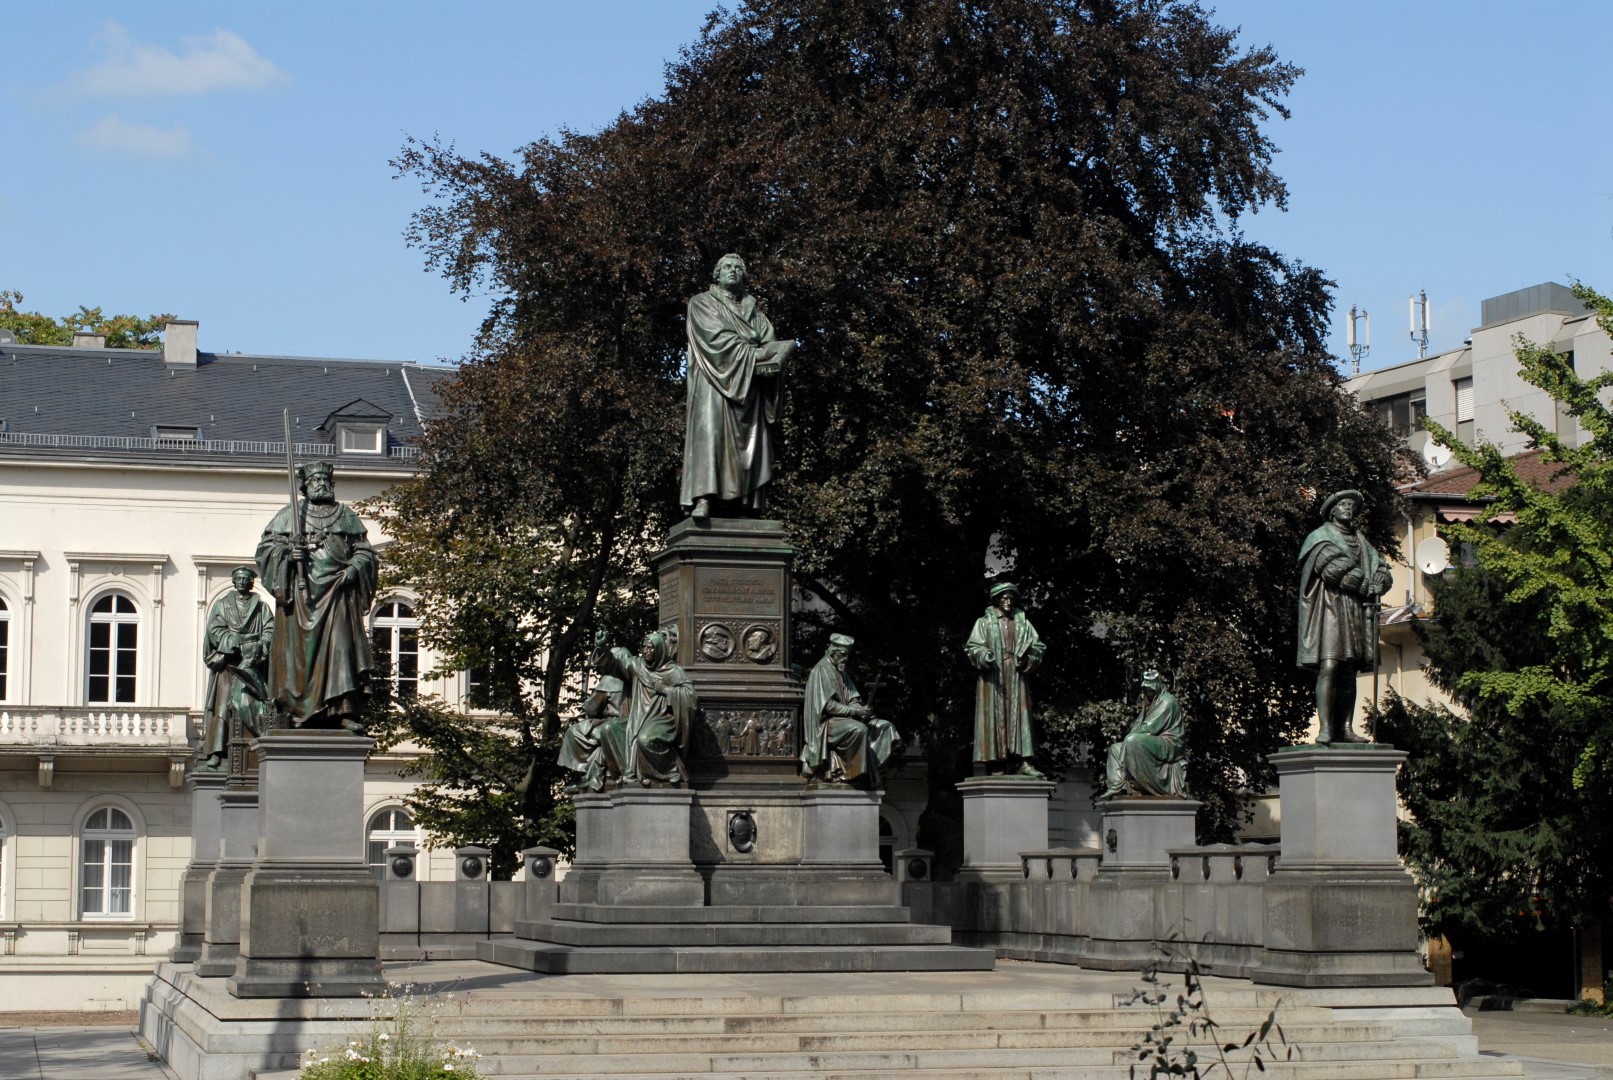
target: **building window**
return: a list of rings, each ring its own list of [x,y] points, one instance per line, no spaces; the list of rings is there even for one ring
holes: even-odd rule
[[[380,811],[371,818],[367,832],[367,861],[378,878],[385,879],[385,853],[389,848],[398,847],[414,849],[416,845],[416,835],[412,818],[404,808],[391,808]]]
[[[4,918],[5,908],[6,856],[6,848],[7,832],[5,819],[0,817],[0,918]]]
[[[412,607],[402,601],[390,601],[379,606],[372,622],[372,638],[377,659],[392,685],[394,696],[399,700],[413,699],[417,693],[419,677],[419,621]]]
[[[0,599],[0,701],[8,700],[9,646],[9,611],[3,599]]]
[[[1425,391],[1415,391],[1378,399],[1370,403],[1369,408],[1387,424],[1397,434],[1407,435],[1417,429],[1417,424],[1427,413]]]
[[[340,451],[345,454],[381,454],[384,448],[384,430],[379,428],[341,426],[339,430],[340,436]]]
[[[92,813],[82,828],[80,879],[80,915],[84,918],[130,918],[134,911],[134,849],[136,834],[133,824],[127,814],[115,807],[104,807]]]
[[[123,594],[111,593],[96,602],[90,614],[87,700],[91,703],[135,703],[138,630],[138,612],[133,602]]]

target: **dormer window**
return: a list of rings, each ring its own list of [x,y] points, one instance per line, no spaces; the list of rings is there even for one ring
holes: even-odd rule
[[[320,431],[328,435],[338,452],[343,455],[385,455],[388,450],[388,426],[392,418],[391,414],[364,399],[357,399],[331,413],[320,426]]]
[[[381,454],[385,447],[385,430],[379,427],[350,425],[340,425],[338,429],[340,438],[339,449],[342,454]]]
[[[195,426],[173,425],[154,425],[151,430],[151,437],[157,440],[194,442],[203,440],[201,430]]]

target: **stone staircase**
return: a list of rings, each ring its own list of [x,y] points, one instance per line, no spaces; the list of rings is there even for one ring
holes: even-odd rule
[[[894,976],[889,993],[848,986],[846,993],[750,992],[735,994],[732,986],[684,993],[654,992],[601,995],[517,997],[470,992],[437,1014],[436,1036],[484,1054],[477,1067],[484,1076],[528,1080],[562,1078],[758,1080],[926,1080],[977,1077],[987,1080],[1125,1080],[1136,1057],[1131,1048],[1158,1018],[1152,1007],[1121,1004],[1130,994],[1113,989],[924,989],[906,990]],[[1479,1056],[1469,1021],[1454,1007],[1448,990],[1421,988],[1354,990],[1276,990],[1223,979],[1207,995],[1220,1041],[1239,1042],[1259,1026],[1273,1005],[1292,1056],[1273,1038],[1278,1057],[1248,1075],[1297,1080],[1385,1080],[1420,1077],[1465,1077],[1474,1080],[1525,1076],[1517,1064]],[[290,1072],[258,1074],[262,1080],[292,1080]],[[1203,1036],[1191,1041],[1205,1054],[1213,1053]],[[1241,1062],[1231,1075],[1245,1076]]]

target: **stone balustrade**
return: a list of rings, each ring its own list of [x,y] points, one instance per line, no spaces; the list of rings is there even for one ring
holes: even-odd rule
[[[0,708],[0,748],[41,749],[100,749],[110,747],[149,747],[155,749],[185,749],[189,744],[190,717],[186,710],[167,708],[99,708],[91,706],[79,708],[13,706]]]

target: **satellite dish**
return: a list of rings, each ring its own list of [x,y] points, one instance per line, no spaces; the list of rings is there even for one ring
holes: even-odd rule
[[[1425,575],[1438,575],[1450,566],[1449,548],[1445,541],[1437,536],[1430,536],[1421,541],[1416,547],[1414,555],[1417,566]]]
[[[1438,470],[1451,460],[1453,455],[1451,449],[1436,441],[1430,440],[1424,446],[1422,453],[1425,461],[1431,469]]]

